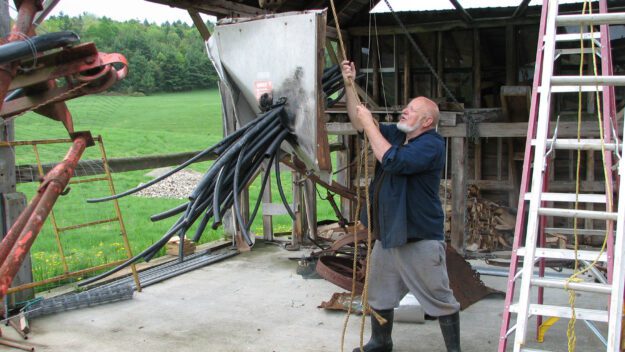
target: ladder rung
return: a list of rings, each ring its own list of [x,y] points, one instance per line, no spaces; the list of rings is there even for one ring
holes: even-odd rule
[[[551,93],[578,93],[580,90],[580,86],[568,85],[562,85],[558,86],[551,86]],[[582,92],[590,92],[603,91],[603,86],[596,86],[582,86],[581,89]],[[539,93],[543,93],[544,89],[541,85],[538,89]]]
[[[576,232],[571,228],[544,228],[544,233],[551,234],[572,235]],[[596,229],[577,229],[576,231],[578,235],[584,235],[605,236],[606,234],[606,230]]]
[[[534,304],[530,304],[529,309],[529,314],[534,315],[538,315],[554,317],[568,318],[570,319],[572,315],[572,311],[570,307]],[[599,310],[583,308],[575,308],[575,314],[577,319],[605,322],[608,322],[608,312],[604,310]],[[518,313],[518,303],[510,305],[510,312]]]
[[[606,284],[583,282],[569,282],[567,287],[573,290],[578,291],[590,292],[606,294],[610,294],[612,289],[611,285]],[[564,279],[533,278],[532,278],[531,283],[536,286],[550,288],[556,288],[565,289],[567,286],[567,281]]]
[[[551,79],[551,84],[554,86],[562,86],[579,85],[583,86],[596,85],[608,85],[621,86],[625,85],[625,75],[620,75],[612,76],[608,75],[602,76],[553,76]]]
[[[601,211],[581,210],[570,209],[554,208],[538,208],[538,215],[558,217],[575,218],[579,218],[601,220],[610,220],[617,221],[617,213]]]
[[[575,260],[575,251],[570,249],[548,248],[536,248],[535,253],[535,257],[555,259]],[[607,255],[604,251],[599,257],[599,251],[581,250],[577,250],[577,260],[586,260],[593,261],[597,259],[602,262],[607,262]],[[521,256],[525,256],[526,248],[522,247],[517,249],[517,255]]]
[[[587,32],[582,34],[578,33],[557,34],[555,37],[555,40],[560,42],[565,41],[579,41],[581,37],[585,40],[594,39],[600,39],[601,35],[600,31],[595,31],[597,32],[589,33]]]
[[[106,181],[109,179],[106,177],[98,177],[96,178],[83,179],[79,179],[73,180],[75,179],[70,180],[69,183],[72,184],[86,183],[102,181]]]
[[[577,55],[582,53],[582,49],[580,48],[568,48],[564,49],[556,49],[555,51],[555,55]],[[591,48],[584,48],[583,50],[584,54],[589,54],[594,51],[595,54],[600,55],[600,49],[598,48],[593,49]]]
[[[572,203],[576,201],[576,195],[572,193],[551,193],[543,192],[540,197],[541,201],[562,202],[570,202]],[[606,198],[605,194],[578,194],[578,202],[583,203],[597,203],[606,204]],[[532,193],[528,191],[525,195],[524,200],[530,200]]]
[[[568,150],[591,150],[602,151],[602,141],[599,139],[556,139],[554,147],[555,149]],[[604,141],[603,146],[606,150],[612,151],[616,150],[616,143],[605,143]],[[553,141],[552,139],[547,139],[546,144],[547,149],[552,147]],[[535,139],[531,142],[534,147],[537,144]],[[619,145],[619,149],[623,149],[621,145]]]
[[[68,231],[95,225],[107,223],[118,221],[117,217],[114,218],[101,220],[94,221],[92,222],[75,225],[65,227],[57,228],[58,232],[63,232]]]
[[[588,24],[600,25],[603,24],[625,24],[625,13],[615,12],[617,13],[588,14],[578,15],[560,15],[556,17],[556,24],[559,26],[566,26]]]

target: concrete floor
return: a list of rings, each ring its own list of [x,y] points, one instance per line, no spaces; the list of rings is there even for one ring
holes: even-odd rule
[[[39,351],[144,351],[149,352],[170,351],[276,351],[340,351],[341,333],[345,316],[344,312],[329,312],[316,307],[342,289],[322,279],[304,279],[295,272],[297,261],[287,259],[300,256],[305,252],[288,252],[273,244],[258,243],[254,250],[152,286],[137,294],[133,300],[58,314],[33,320],[28,342]],[[461,313],[462,349],[466,352],[496,351],[504,298],[494,297],[484,299]],[[445,351],[437,321],[423,324],[396,323],[393,335],[396,351]],[[552,351],[566,351],[566,320],[562,320],[549,332],[546,344],[533,346]],[[596,351],[602,349],[602,345],[580,321],[577,326],[577,351]],[[345,351],[350,351],[359,341],[360,317],[351,317],[345,341]],[[505,277],[483,277],[484,281],[493,288],[505,290]],[[17,335],[9,328],[3,328],[4,336],[18,339]],[[567,298],[562,294],[557,301],[565,303]],[[577,299],[581,307],[584,296]],[[367,323],[366,337],[370,334]]]

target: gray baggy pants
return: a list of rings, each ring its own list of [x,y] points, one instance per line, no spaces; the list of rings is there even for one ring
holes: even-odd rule
[[[401,299],[409,292],[415,296],[423,308],[426,314],[437,317],[452,314],[460,310],[460,306],[449,287],[449,281],[446,266],[445,246],[444,242],[433,240],[423,240],[407,244],[399,247],[384,249],[381,243],[377,240],[372,251],[370,265],[371,265],[369,287],[369,305],[375,310],[381,310],[392,309],[398,306]]]

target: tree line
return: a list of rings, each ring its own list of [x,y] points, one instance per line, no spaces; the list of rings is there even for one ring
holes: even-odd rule
[[[217,75],[205,52],[204,42],[196,28],[181,21],[170,23],[157,24],[132,20],[121,22],[105,17],[97,17],[88,13],[75,17],[70,17],[62,13],[46,20],[40,27],[39,33],[69,30],[77,33],[81,38],[81,42],[94,42],[100,52],[115,52],[123,54],[129,62],[129,73],[127,78],[113,86],[111,90],[126,93],[142,92],[146,94],[160,92],[173,92],[216,87],[218,79]],[[213,23],[207,23],[212,32]]]

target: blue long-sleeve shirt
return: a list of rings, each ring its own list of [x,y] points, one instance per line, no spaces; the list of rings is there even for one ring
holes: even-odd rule
[[[438,192],[442,173],[445,161],[445,143],[442,137],[433,129],[425,132],[404,144],[406,136],[403,132],[399,131],[395,125],[380,125],[380,131],[392,146],[384,155],[381,162],[376,162],[376,169],[374,178],[371,183],[369,196],[373,205],[376,186],[379,186],[377,208],[377,229],[383,248],[397,247],[405,244],[410,239],[425,239],[444,240],[444,216]],[[361,214],[361,221],[368,227],[366,208]]]

